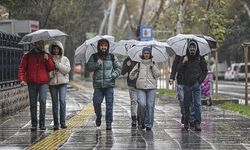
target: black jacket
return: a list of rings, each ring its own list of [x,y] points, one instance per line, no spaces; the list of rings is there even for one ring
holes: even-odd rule
[[[121,75],[126,75],[124,74],[128,73],[127,80],[128,87],[129,86],[136,88],[136,79],[132,80],[129,78],[129,75],[132,70],[137,63],[138,62],[132,61],[128,56],[123,62]],[[129,66],[127,66],[127,62],[130,60],[131,61],[131,65]]]
[[[186,64],[180,63],[178,67],[178,72],[182,72],[184,79],[184,84],[190,86],[194,85],[198,80],[199,84],[201,84],[204,80],[206,77],[208,71],[207,66],[207,64],[204,57],[199,55],[196,55],[196,56],[192,58],[188,57],[188,62],[184,63]],[[182,61],[184,57],[182,57],[181,59],[181,63]]]
[[[175,79],[176,77],[177,83],[178,84],[184,84],[184,78],[182,74],[182,72],[177,72],[177,68],[180,63],[181,63],[181,58],[183,57],[176,55],[174,60],[172,66],[170,77],[170,79],[176,80]],[[176,75],[177,73],[177,77]]]

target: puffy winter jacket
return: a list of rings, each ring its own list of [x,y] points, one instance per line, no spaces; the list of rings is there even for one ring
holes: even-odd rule
[[[62,43],[59,41],[56,41],[50,45],[56,45],[61,48],[61,55],[52,55],[55,62],[55,70],[50,72],[50,80],[49,85],[55,85],[64,84],[69,82],[69,73],[71,69],[70,64],[70,62],[68,58],[64,56],[64,49]],[[50,46],[50,53],[51,51],[52,50]]]
[[[101,56],[97,53],[93,54],[92,54],[87,64],[87,68],[89,72],[93,72],[93,87],[96,88],[101,88],[114,87],[115,83],[115,79],[120,76],[121,70],[121,66],[116,57],[114,55],[114,60],[112,60],[112,58],[111,54],[105,55],[101,55]],[[103,63],[99,65],[96,63],[97,59],[101,59],[103,62]],[[94,58],[97,57],[99,58]]]
[[[138,65],[139,63],[135,65],[131,72],[130,72],[129,76],[131,80],[137,78],[136,84],[136,88],[141,89],[156,89],[157,87],[157,78],[160,77],[160,71],[157,65],[158,64],[154,64],[151,59],[147,59],[149,60],[142,60],[141,64],[140,62],[140,67],[138,67]],[[138,75],[138,79],[137,77]]]
[[[51,71],[55,69],[55,65],[52,57],[49,53],[48,55],[48,59],[47,61],[44,57],[45,52],[44,51],[39,53],[37,53],[32,50],[31,51],[24,55],[19,66],[19,70],[18,75],[19,81],[25,81],[28,83],[34,83],[38,84],[43,83],[48,84],[49,80],[49,71]]]

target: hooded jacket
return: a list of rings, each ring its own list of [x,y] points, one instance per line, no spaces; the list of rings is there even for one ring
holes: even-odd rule
[[[137,78],[136,84],[136,88],[141,89],[156,89],[157,87],[157,78],[160,77],[160,71],[157,65],[158,64],[154,64],[151,59],[142,59],[142,62],[140,62],[140,67],[138,67],[138,63],[136,64],[132,70],[129,75],[130,79],[133,80]],[[138,79],[137,77],[138,75]]]
[[[22,57],[19,67],[18,75],[19,81],[25,81],[29,84],[33,83],[34,84],[48,84],[49,82],[49,71],[51,71],[55,69],[55,64],[51,55],[49,53],[48,55],[48,59],[47,61],[44,57],[45,51],[35,52],[35,48],[34,48],[31,50]]]
[[[49,73],[50,77],[50,80],[49,85],[54,85],[65,84],[69,82],[69,73],[71,69],[70,64],[70,62],[66,56],[64,56],[64,49],[62,43],[59,41],[54,41],[56,42],[52,43],[49,49],[50,53],[52,50],[52,46],[55,45],[59,47],[61,52],[59,54],[61,55],[52,55],[55,63],[55,70],[54,70]]]
[[[115,83],[115,79],[120,76],[121,70],[121,66],[118,60],[114,55],[112,60],[112,57],[110,53],[109,55],[109,44],[108,40],[104,39],[102,39],[98,41],[98,43],[97,48],[98,52],[94,54],[93,53],[87,63],[87,69],[89,72],[93,72],[93,87],[96,88],[103,88],[114,87]],[[104,53],[101,52],[100,47],[100,41],[101,41],[103,40],[107,41],[108,45],[108,50]],[[102,60],[102,64],[97,64],[97,60],[100,59]]]
[[[197,44],[196,46],[197,50],[194,56],[191,55],[188,49],[187,48],[186,55],[188,57],[188,61],[187,62],[183,64],[182,62],[184,57],[182,57],[181,62],[179,65],[178,70],[178,72],[181,72],[183,76],[184,80],[184,84],[190,86],[194,85],[197,81],[200,85],[206,77],[208,71],[207,66],[207,64],[204,57],[202,56],[200,56],[199,50],[197,42],[195,41],[191,41],[189,42],[194,42]]]

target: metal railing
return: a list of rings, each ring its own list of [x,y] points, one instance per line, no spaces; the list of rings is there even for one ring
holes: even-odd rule
[[[21,38],[18,36],[1,32],[0,33],[0,89],[11,88],[11,87],[19,84],[18,79],[18,69],[23,52],[23,51],[22,47],[17,43],[19,42]]]

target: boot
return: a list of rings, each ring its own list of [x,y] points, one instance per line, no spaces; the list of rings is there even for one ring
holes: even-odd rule
[[[195,131],[201,131],[201,127],[199,123],[196,123],[195,126]]]
[[[131,122],[132,127],[135,127],[136,125],[137,119],[135,115],[133,115],[132,118],[132,124]]]
[[[97,117],[96,120],[96,125],[98,128],[101,124],[101,117]]]

